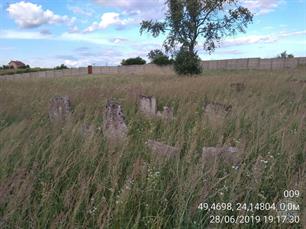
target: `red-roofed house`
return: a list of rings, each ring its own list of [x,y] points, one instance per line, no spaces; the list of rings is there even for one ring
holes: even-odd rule
[[[10,69],[11,68],[16,69],[21,68],[25,68],[26,66],[23,62],[19,61],[10,61],[8,65]]]

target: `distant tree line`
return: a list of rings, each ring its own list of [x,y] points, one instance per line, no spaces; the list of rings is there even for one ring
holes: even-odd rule
[[[294,55],[292,54],[287,54],[287,51],[285,51],[283,52],[278,55],[277,54],[277,58],[287,59],[290,58],[294,58]]]
[[[64,64],[62,64],[53,68],[56,70],[68,69],[68,67]]]
[[[61,65],[55,67],[52,69],[59,70],[64,69],[68,69],[68,68],[65,64],[61,64]],[[0,70],[8,70],[13,68],[7,65],[2,65],[1,67],[0,65]],[[31,69],[30,65],[26,65],[22,67],[19,67],[19,69]],[[38,69],[40,68],[36,68],[34,69]]]
[[[0,69],[3,70],[13,69],[14,68],[7,65],[2,65],[1,67],[0,65]],[[21,69],[28,69],[32,68],[28,65],[23,66],[19,68]]]

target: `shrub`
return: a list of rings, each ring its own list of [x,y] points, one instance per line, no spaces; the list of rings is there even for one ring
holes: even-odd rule
[[[146,64],[146,61],[140,57],[135,57],[137,58],[130,58],[125,60],[125,59],[122,60],[121,65],[142,65]]]
[[[158,56],[153,59],[152,63],[153,63],[160,66],[173,64],[173,60],[169,59],[169,57],[165,55],[161,55],[163,56]]]
[[[154,49],[156,50],[152,50],[148,53],[147,57],[151,60],[151,63],[161,66],[164,65],[168,65],[173,64],[173,60],[171,59],[160,50],[158,49]]]
[[[153,50],[152,50],[148,53],[147,57],[151,60],[152,63],[154,59],[159,56],[163,56],[164,54],[161,50],[157,49]]]
[[[176,72],[180,75],[188,75],[199,74],[203,71],[202,70],[200,63],[200,59],[197,54],[191,52],[183,48],[177,53],[174,63],[174,67]]]
[[[290,58],[294,58],[294,55],[292,54],[287,54],[287,51],[285,51],[283,52],[276,57],[279,58],[286,59]]]

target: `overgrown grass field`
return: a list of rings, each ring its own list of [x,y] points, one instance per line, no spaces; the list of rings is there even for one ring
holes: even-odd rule
[[[39,79],[0,80],[0,228],[208,228],[306,228],[306,220],[306,173],[306,82],[290,80],[306,80],[306,67],[278,71],[206,71],[199,77],[153,76],[93,76]],[[300,197],[293,200],[301,206],[299,213],[300,222],[295,224],[264,223],[246,224],[210,224],[210,215],[277,215],[275,210],[265,211],[256,210],[252,213],[244,211],[207,211],[198,209],[199,203],[277,203],[284,198],[283,190],[300,190]],[[129,131],[127,143],[117,146],[108,144],[102,132],[103,114],[106,102],[110,97],[122,105]],[[160,110],[165,105],[173,106],[175,119],[169,122],[154,118],[148,119],[137,111],[137,98],[139,94],[156,96]],[[53,125],[48,119],[48,106],[50,98],[56,95],[68,95],[71,99],[73,111],[72,117],[62,126]],[[210,162],[201,160],[202,146],[231,145],[241,149],[240,165],[234,165],[221,160]],[[201,107],[206,100],[232,105],[232,112],[221,125],[216,126],[208,121]],[[181,149],[178,157],[167,159],[155,157],[145,143],[150,138]],[[84,123],[95,124],[95,134],[87,137],[82,136],[80,128]],[[229,85],[238,81],[246,84],[245,90],[238,92]]]

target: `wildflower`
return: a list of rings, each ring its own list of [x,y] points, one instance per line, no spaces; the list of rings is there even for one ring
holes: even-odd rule
[[[93,207],[93,208],[89,210],[89,214],[92,215],[96,212],[97,208],[95,207]]]

